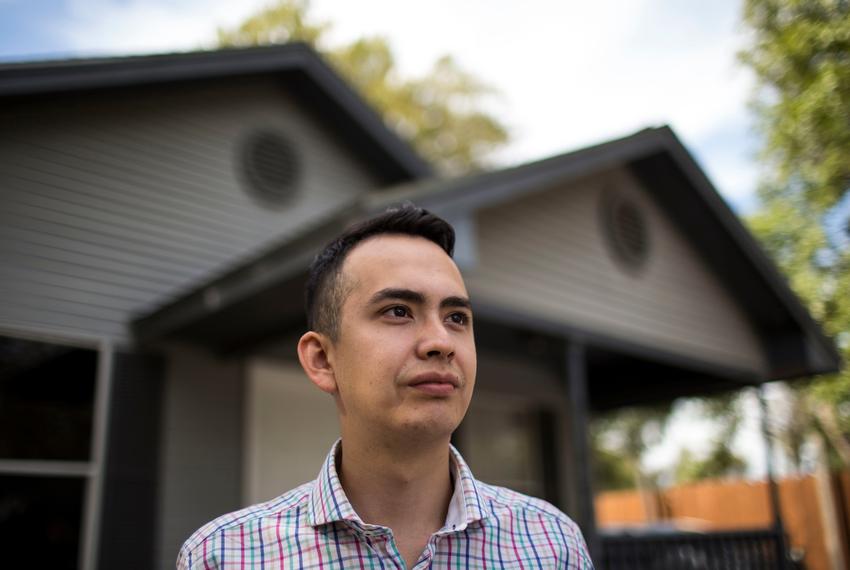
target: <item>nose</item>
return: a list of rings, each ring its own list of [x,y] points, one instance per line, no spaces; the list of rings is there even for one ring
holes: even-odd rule
[[[435,358],[442,358],[450,361],[454,356],[455,352],[453,339],[450,332],[447,328],[441,317],[437,316],[426,320],[422,325],[417,351],[419,357],[424,359]]]

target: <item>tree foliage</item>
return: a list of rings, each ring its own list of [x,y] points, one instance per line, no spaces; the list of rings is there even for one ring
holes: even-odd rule
[[[596,492],[631,489],[636,487],[636,474],[631,463],[618,453],[607,448],[595,441],[593,447],[592,478]]]
[[[635,407],[619,409],[594,419],[591,428],[591,440],[594,455],[595,481],[599,490],[615,489],[631,487],[644,491],[656,486],[655,476],[644,469],[643,464],[644,455],[649,447],[660,442],[664,434],[671,415],[672,402],[653,406]],[[631,484],[626,484],[626,477],[631,477]]]
[[[820,208],[833,206],[847,190],[850,176],[850,92],[850,4],[844,0],[747,0],[743,17],[753,32],[752,46],[743,54],[743,59],[755,72],[767,96],[759,102],[759,109],[765,124],[768,154],[782,182],[798,184],[808,202]]]
[[[744,476],[747,466],[746,461],[734,453],[726,446],[715,446],[705,458],[698,458],[688,449],[683,450],[675,468],[675,482],[680,483],[691,483],[709,479],[715,479]]]
[[[850,358],[850,246],[848,220],[850,210],[850,7],[846,0],[746,0],[744,20],[751,32],[751,43],[740,56],[755,73],[760,85],[754,100],[765,142],[763,157],[764,168],[759,193],[762,207],[748,223],[788,277],[790,284],[828,334],[834,337],[846,363]],[[838,373],[823,376],[796,390],[793,397],[801,399],[794,408],[808,417],[808,430],[822,433],[846,465],[850,465],[850,372],[846,366]],[[797,446],[805,439],[796,434]],[[790,423],[799,432],[799,422]]]
[[[733,392],[702,399],[699,402],[704,416],[714,419],[720,428],[711,442],[707,454],[703,457],[698,457],[690,450],[683,450],[675,467],[674,479],[678,483],[689,483],[707,479],[717,478],[740,477],[746,473],[747,462],[731,450],[730,444],[741,422],[743,401],[741,392]]]
[[[217,33],[219,45],[223,47],[244,47],[300,41],[313,45],[317,44],[329,28],[329,24],[313,22],[308,13],[308,2],[304,0],[294,0],[281,2],[268,6],[248,18],[234,29],[229,30],[218,28]]]
[[[365,37],[345,45],[332,48],[325,46],[330,23],[316,21],[310,14],[308,0],[280,0],[275,4],[260,11],[232,30],[218,29],[218,42],[221,47],[238,47],[296,41],[309,43],[327,58],[339,71],[383,116],[386,123],[411,142],[418,151],[445,173],[456,174],[485,167],[488,154],[508,141],[507,129],[499,120],[480,110],[481,101],[494,90],[457,65],[450,56],[441,57],[424,76],[410,79],[400,78],[392,51],[386,39],[381,37]]]

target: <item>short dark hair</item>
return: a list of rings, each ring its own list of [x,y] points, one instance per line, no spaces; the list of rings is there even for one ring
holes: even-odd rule
[[[439,245],[451,258],[454,249],[455,233],[451,225],[441,218],[409,202],[397,207],[390,208],[378,215],[351,227],[325,246],[311,264],[306,287],[306,311],[308,328],[327,335],[334,341],[338,339],[342,304],[350,291],[340,277],[343,263],[349,252],[359,243],[373,236],[385,234],[397,234],[421,237]]]

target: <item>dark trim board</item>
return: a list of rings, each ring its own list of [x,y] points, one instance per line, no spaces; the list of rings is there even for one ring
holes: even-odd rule
[[[115,352],[106,459],[104,470],[105,481],[103,495],[97,567],[104,570],[113,568],[146,569],[154,567],[154,556],[156,548],[156,532],[159,466],[159,438],[165,363],[160,357],[139,353]]]
[[[592,457],[588,427],[590,423],[589,410],[592,404],[589,399],[589,385],[588,362],[586,356],[586,347],[582,342],[570,341],[565,344],[564,357],[564,374],[567,380],[567,388],[569,412],[569,437],[572,455],[575,466],[573,472],[577,479],[571,486],[574,495],[571,499],[577,521],[583,532],[592,557],[598,560],[600,553],[596,521],[592,479]]]

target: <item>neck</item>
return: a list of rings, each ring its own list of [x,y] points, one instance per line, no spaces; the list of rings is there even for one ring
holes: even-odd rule
[[[448,438],[428,443],[419,442],[405,445],[376,441],[374,437],[362,438],[344,432],[339,475],[346,494],[354,509],[364,522],[390,527],[396,534],[413,532],[431,534],[443,526],[452,492],[449,444]]]

